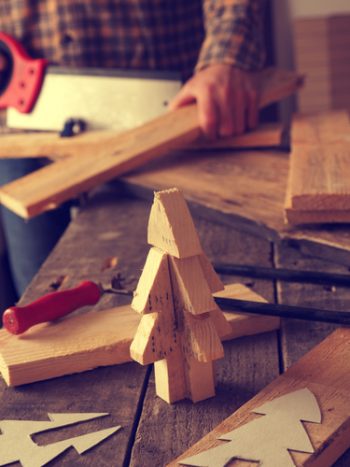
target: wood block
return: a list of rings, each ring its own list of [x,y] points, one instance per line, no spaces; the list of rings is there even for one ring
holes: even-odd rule
[[[155,192],[148,225],[148,232],[147,239],[148,243],[159,248],[170,255],[180,258],[185,258],[202,254],[202,248],[190,213],[186,202],[181,192],[176,188]]]
[[[56,162],[27,176],[6,185],[0,189],[0,202],[24,218],[29,218],[50,209],[71,198],[98,185],[141,166],[168,153],[172,150],[185,147],[197,139],[201,133],[196,105],[190,105],[164,115],[142,126],[111,138],[108,143],[101,144],[97,142],[93,153]],[[261,89],[260,108],[279,100],[295,92],[301,84],[301,79],[293,73],[267,69],[256,77]]]
[[[16,386],[92,369],[97,367],[123,363],[131,361],[130,346],[140,321],[140,317],[129,305],[101,311],[92,311],[82,314],[69,315],[63,319],[55,322],[37,325],[20,336],[11,335],[4,329],[0,329],[0,371],[7,385]],[[231,326],[231,333],[225,336],[225,340],[278,329],[280,322],[278,318],[228,313],[224,314]],[[235,284],[230,290],[232,298],[243,298],[249,300],[264,300],[249,289],[239,284]]]
[[[334,219],[342,220],[348,217],[346,211],[350,211],[350,164],[350,125],[348,112],[332,112],[314,116],[298,118],[293,124],[292,139],[292,152],[290,158],[290,164],[285,211],[287,222],[298,223],[298,211],[304,223],[321,222],[332,217],[331,213],[334,212]],[[345,215],[340,214],[345,211]]]
[[[332,465],[350,445],[350,401],[349,397],[350,387],[350,329],[340,328],[302,358],[282,375],[264,389],[256,396],[218,426],[204,438],[177,459],[169,464],[169,466],[181,465],[181,460],[213,447],[224,444],[217,438],[257,418],[251,411],[265,403],[296,390],[307,388],[315,395],[317,402],[321,409],[322,419],[320,424],[305,422],[303,424],[307,431],[315,452],[310,454],[296,451],[290,451],[294,464],[299,467],[304,466],[312,467]],[[245,461],[235,460],[235,466],[247,465]]]
[[[192,314],[185,311],[184,313],[185,321],[185,328],[189,329],[184,334],[182,345],[184,346],[186,355],[193,355],[193,357],[197,362],[208,363],[224,357],[224,350],[220,339],[210,313],[197,316],[193,316]],[[217,311],[222,314],[221,310]]]
[[[175,302],[175,314],[177,314],[177,308],[184,309],[190,313],[197,315],[210,312],[218,307],[213,299],[208,283],[202,269],[198,256],[194,256],[179,260],[169,256],[170,275],[173,288],[173,294]]]
[[[218,292],[224,289],[224,286],[220,279],[218,275],[215,271],[211,263],[205,254],[202,254],[198,256],[198,257],[202,270],[207,282],[210,289],[212,293]]]
[[[139,313],[147,314],[145,313],[161,312],[170,309],[173,305],[173,300],[169,274],[168,255],[162,251],[156,248],[150,248],[146,261],[136,289],[134,293],[134,297],[131,304],[132,308]]]

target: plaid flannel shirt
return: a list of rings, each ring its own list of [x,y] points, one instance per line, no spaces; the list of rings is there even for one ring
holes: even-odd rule
[[[0,30],[16,37],[33,57],[45,57],[53,64],[75,67],[105,67],[129,69],[165,70],[180,72],[184,78],[188,78],[195,69],[199,70],[213,63],[226,63],[251,71],[263,66],[264,56],[262,22],[264,0],[0,0]]]

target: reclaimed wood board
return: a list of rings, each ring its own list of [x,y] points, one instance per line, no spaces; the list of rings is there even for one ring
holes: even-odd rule
[[[349,222],[350,196],[349,168],[350,164],[350,124],[348,111],[338,112],[320,113],[314,116],[297,117],[293,122],[292,133],[292,147],[285,208],[285,213],[287,221],[292,224],[331,222]]]
[[[332,334],[290,368],[255,397],[217,427],[208,435],[173,462],[169,466],[181,465],[180,460],[219,445],[218,437],[248,422],[256,417],[250,411],[266,402],[298,389],[308,388],[316,397],[322,413],[322,424],[304,423],[316,453],[309,454],[291,451],[291,455],[296,466],[330,466],[349,448],[350,440],[350,401],[349,397],[350,385],[350,329],[340,328]],[[236,461],[236,465],[246,465],[245,462]]]
[[[123,177],[125,188],[136,195],[151,200],[154,191],[176,186],[181,189],[192,208],[198,215],[229,225],[233,228],[275,241],[286,239],[297,242],[300,247],[314,250],[312,254],[333,259],[336,255],[340,263],[350,265],[350,231],[347,225],[287,226],[284,220],[284,202],[286,191],[289,167],[289,153],[280,150],[244,151],[218,153],[214,151],[175,153],[168,158],[144,169]]]
[[[185,147],[197,139],[201,135],[196,104],[170,112],[137,128],[116,136],[103,145],[97,144],[94,153],[82,158],[72,158],[58,161],[20,179],[3,186],[0,191],[0,202],[19,215],[25,218],[29,218],[55,207],[66,200],[71,198],[100,184],[144,165],[152,160],[157,159],[175,149]],[[267,69],[257,76],[258,82],[261,89],[260,96],[260,108],[294,93],[301,83],[301,79],[293,73]]]
[[[102,366],[114,365],[132,361],[130,354],[130,346],[140,321],[140,315],[128,305],[121,307],[72,315],[58,321],[35,326],[22,335],[16,336],[9,333],[5,329],[0,330],[0,371],[8,386],[15,386],[89,370]],[[259,317],[251,315],[224,313],[231,326],[231,333],[224,336],[226,340],[278,329],[281,321],[274,317]],[[256,301],[266,301],[244,285],[236,284],[228,287],[225,296]]]

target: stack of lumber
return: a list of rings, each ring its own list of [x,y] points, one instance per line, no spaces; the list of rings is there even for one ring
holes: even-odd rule
[[[296,69],[306,75],[306,84],[298,96],[299,111],[303,113],[322,111],[331,109],[350,108],[350,15],[345,15],[311,18],[297,18],[294,23],[294,50]]]
[[[292,149],[290,160],[289,176],[285,209],[285,217],[290,224],[317,223],[330,222],[335,223],[350,222],[350,178],[349,174],[350,160],[350,124],[348,111],[333,112],[320,113],[312,116],[299,116],[294,119],[292,130]]]

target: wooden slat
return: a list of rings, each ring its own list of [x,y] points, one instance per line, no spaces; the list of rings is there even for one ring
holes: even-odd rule
[[[41,324],[30,329],[20,337],[9,334],[5,329],[0,330],[0,371],[8,386],[16,386],[92,369],[102,366],[119,364],[132,361],[130,354],[130,346],[140,320],[140,315],[128,306],[121,307],[69,316],[57,322]],[[267,331],[279,329],[279,319],[272,317],[256,317],[248,315],[224,313],[231,326],[231,333],[225,336],[225,340]],[[228,297],[264,301],[261,297],[242,285],[238,284],[229,288]]]
[[[71,158],[67,160],[57,162],[36,172],[4,186],[0,191],[0,202],[21,216],[28,218],[54,207],[66,200],[97,185],[143,165],[152,160],[164,155],[174,149],[186,146],[196,140],[200,134],[200,129],[196,105],[190,105],[166,114],[136,129],[117,136],[107,144],[97,146],[94,154],[80,158]],[[261,89],[260,108],[293,93],[301,83],[300,77],[274,70],[265,70],[260,76]]]
[[[48,157],[53,160],[65,158],[70,156],[85,157],[88,155],[94,155],[96,151],[96,146],[108,145],[110,140],[115,138],[116,131],[91,131],[76,136],[73,138],[62,138],[54,133],[24,133],[6,134],[0,136],[0,159],[29,157],[27,158]],[[282,124],[271,124],[266,123],[261,125],[256,129],[245,134],[233,137],[222,138],[214,141],[206,141],[201,138],[196,142],[188,146],[188,149],[228,149],[251,148],[274,147],[280,146],[283,143],[284,131]]]
[[[270,400],[298,389],[307,388],[314,393],[321,409],[322,417],[322,424],[304,423],[315,450],[314,454],[299,453],[292,451],[291,453],[296,466],[309,466],[332,465],[349,446],[350,432],[350,401],[349,397],[350,385],[350,329],[339,329],[295,364],[284,374],[268,386],[255,397],[217,427],[208,435],[174,462],[168,465],[172,466],[179,465],[179,460],[221,444],[216,438],[250,421],[255,417],[251,412],[255,408]],[[236,461],[236,465],[246,465],[245,462]]]
[[[350,125],[348,113],[344,111],[320,114],[313,117],[300,117],[293,123],[292,140],[292,151],[290,159],[290,168],[285,211],[288,222],[295,224],[301,221],[306,223],[323,222],[342,222],[349,220],[348,213],[350,206]]]

